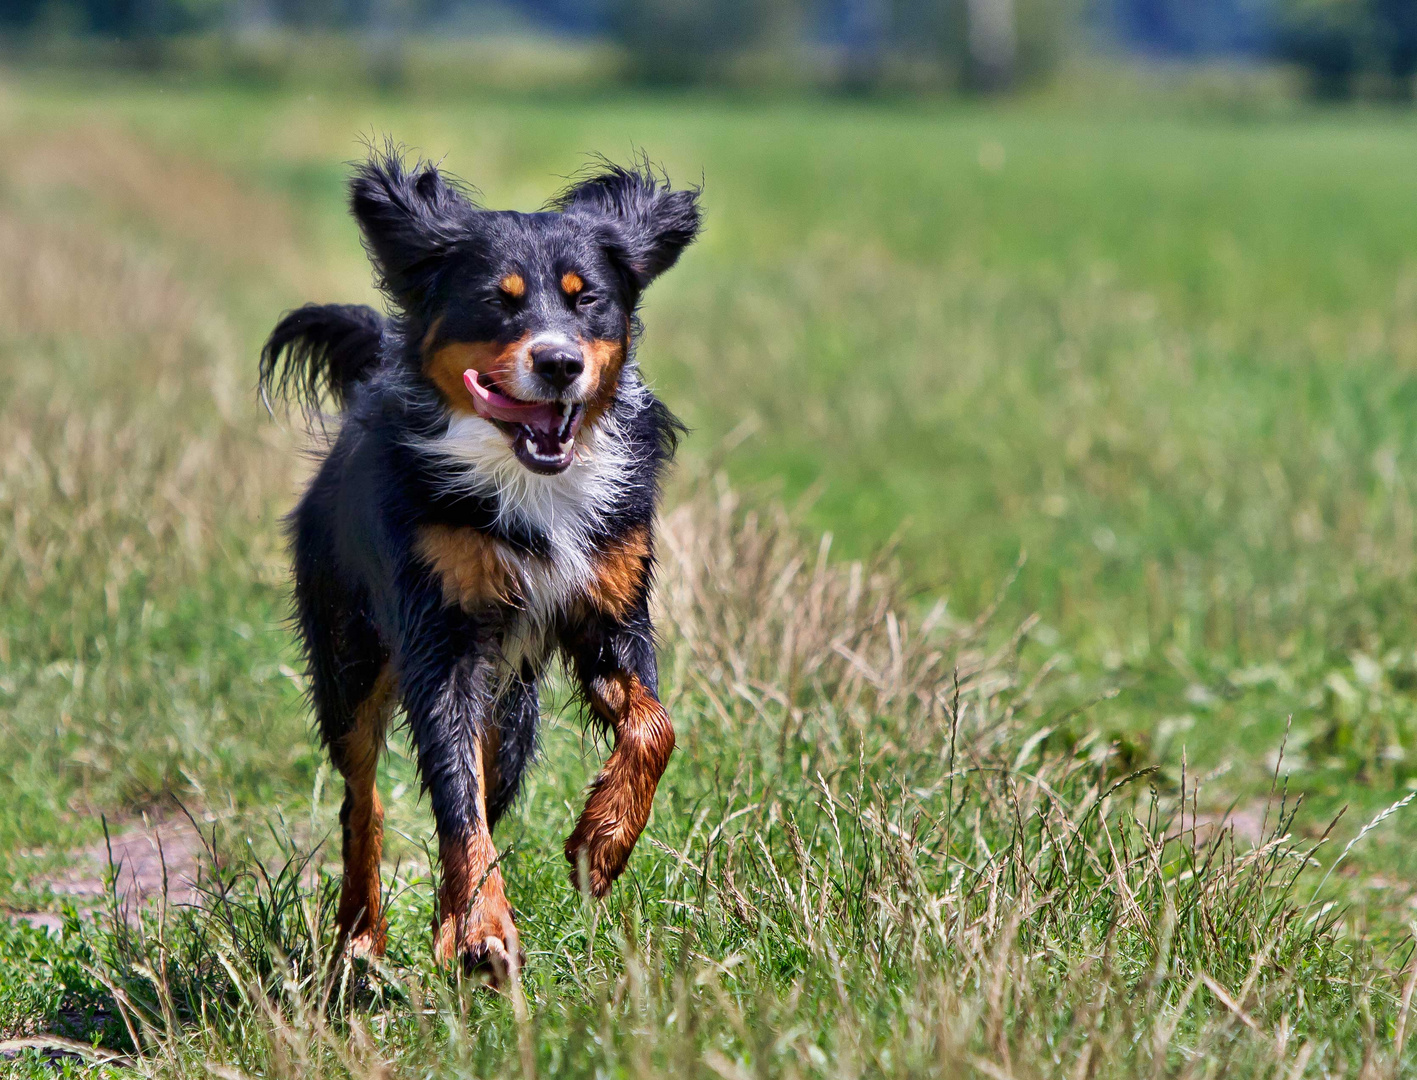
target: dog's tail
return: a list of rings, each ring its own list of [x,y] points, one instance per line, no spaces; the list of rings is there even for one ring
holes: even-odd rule
[[[328,393],[341,410],[347,405],[351,389],[377,366],[385,318],[370,307],[359,305],[309,305],[287,313],[277,324],[260,352],[259,388],[264,400],[273,396],[292,400],[311,412],[318,410],[322,394]]]

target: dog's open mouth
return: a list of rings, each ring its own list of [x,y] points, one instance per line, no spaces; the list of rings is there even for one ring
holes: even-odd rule
[[[584,415],[584,407],[581,403],[561,402],[528,402],[503,394],[489,376],[469,368],[464,374],[464,382],[473,399],[474,408],[479,415],[497,423],[511,438],[513,451],[525,468],[541,474],[555,474],[564,471],[573,461],[575,450],[575,439]]]

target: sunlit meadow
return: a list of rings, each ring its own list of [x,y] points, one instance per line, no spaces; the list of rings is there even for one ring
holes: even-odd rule
[[[1403,803],[1417,774],[1417,586],[1413,563],[1417,380],[1417,128],[1403,115],[1351,113],[1248,120],[1194,114],[1074,113],[1055,103],[911,106],[808,102],[385,98],[11,77],[0,86],[0,872],[0,904],[17,914],[60,913],[57,929],[0,921],[0,1034],[52,1046],[57,1035],[114,1052],[74,1051],[67,1069],[161,1076],[1006,1076],[1399,1075],[1411,1024],[1413,824]],[[680,745],[631,869],[607,904],[585,902],[566,881],[559,847],[603,749],[553,689],[543,759],[498,839],[529,962],[506,995],[463,984],[431,963],[430,818],[400,732],[385,760],[392,949],[385,964],[327,975],[337,787],[310,732],[290,633],[281,520],[310,465],[300,418],[266,414],[253,394],[255,349],[279,311],[305,300],[372,300],[368,271],[342,204],[344,165],[372,132],[390,132],[475,183],[493,205],[539,206],[594,150],[618,157],[644,146],[677,179],[705,183],[706,238],[651,295],[641,359],[652,382],[693,428],[666,513],[660,592],[664,682]],[[67,872],[109,836],[191,817],[202,834],[200,902],[132,911],[63,891]],[[30,1048],[6,1066],[37,1077],[53,1070]]]

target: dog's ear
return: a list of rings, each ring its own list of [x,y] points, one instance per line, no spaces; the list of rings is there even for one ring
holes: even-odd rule
[[[556,205],[567,214],[593,216],[604,226],[608,251],[625,270],[636,293],[675,263],[684,249],[697,237],[701,222],[698,188],[672,190],[667,179],[659,179],[646,161],[631,169],[607,163],[597,172],[574,186],[558,199]]]
[[[460,238],[464,238],[476,209],[463,192],[447,180],[433,164],[419,160],[407,168],[399,150],[390,144],[357,168],[350,184],[350,207],[362,231],[367,251],[378,272],[380,287],[404,305],[421,303],[433,286],[444,259]]]

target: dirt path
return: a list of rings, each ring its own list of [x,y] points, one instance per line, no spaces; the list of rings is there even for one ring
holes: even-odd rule
[[[108,891],[106,881],[110,858],[117,871],[115,882],[121,910],[131,920],[145,903],[161,898],[165,883],[168,905],[195,904],[200,896],[197,885],[200,862],[205,849],[195,827],[185,818],[174,818],[112,835],[109,843],[100,842],[77,853],[69,870],[47,880],[55,896],[69,896],[80,910],[96,908],[106,901]],[[57,929],[63,919],[53,912],[17,912],[10,916],[47,929]]]

